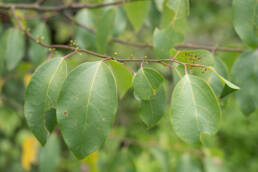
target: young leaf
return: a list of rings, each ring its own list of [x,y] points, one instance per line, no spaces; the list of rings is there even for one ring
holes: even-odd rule
[[[103,144],[111,127],[114,120],[118,102],[117,101],[117,90],[115,80],[111,69],[106,64],[101,61],[96,62],[87,62],[76,67],[68,76],[63,85],[59,98],[57,109],[57,120],[64,139],[71,151],[80,159],[100,148]]]
[[[140,29],[143,24],[144,21],[147,16],[149,10],[150,4],[150,2],[146,1],[143,1],[139,2],[134,2],[126,3],[124,6],[126,12],[128,17],[134,28],[137,32]]]
[[[39,154],[39,171],[42,172],[55,172],[57,168],[60,158],[60,144],[58,139],[55,133],[53,133],[49,138],[45,146],[43,147],[41,147]]]
[[[25,102],[24,109],[25,117],[27,121],[28,125],[33,133],[42,145],[46,144],[46,140],[49,133],[46,127],[46,111],[56,106],[58,96],[62,85],[67,75],[67,64],[63,58],[55,58],[40,65],[33,75],[29,84],[26,90],[25,97]]]
[[[42,62],[46,57],[47,59],[48,53],[48,48],[42,47],[42,46],[38,44],[33,41],[30,41],[29,53],[29,57],[32,62],[37,65],[38,64]],[[34,31],[33,29],[32,35],[38,40],[44,43],[49,44],[50,42],[50,37],[49,30],[46,24],[44,23],[40,23],[35,29]]]
[[[258,46],[257,26],[258,20],[258,1],[256,0],[233,0],[233,21],[234,27],[237,33],[242,40],[244,42],[249,46],[253,48],[257,48]]]
[[[150,100],[150,97],[156,94],[157,90],[161,85],[164,80],[164,77],[159,73],[155,70],[150,68],[141,67],[134,77],[133,80],[133,82],[134,92],[136,96],[143,100]]]
[[[244,114],[248,115],[250,114],[258,108],[258,56],[258,51],[249,51],[244,53],[237,59],[232,68],[232,80],[241,88],[239,91],[235,92],[236,100],[241,109]]]
[[[211,134],[215,134],[218,128],[221,112],[220,107],[216,98],[215,94],[205,81],[195,76],[191,75],[185,75],[177,84],[173,91],[171,103],[171,118],[176,134],[184,141],[190,144],[200,144],[200,137],[203,132]]]
[[[18,29],[14,28],[10,28],[7,32],[6,45],[5,58],[8,71],[9,70],[13,70],[18,64],[21,60],[24,55],[25,51],[25,38],[23,33]]]
[[[151,100],[142,100],[141,103],[140,112],[140,116],[143,121],[149,128],[154,126],[161,118],[164,114],[166,109],[166,105],[167,101],[166,100],[166,96],[164,86],[161,86],[157,91],[156,95],[151,96],[150,99]]]
[[[120,96],[120,98],[122,98],[128,90],[128,89],[132,87],[132,79],[133,77],[131,71],[123,64],[116,61],[110,60],[109,63],[110,63],[116,79],[116,84],[117,82],[118,89]]]
[[[108,40],[113,33],[113,29],[115,18],[115,11],[114,9],[111,9],[104,11],[98,22],[96,32],[96,45],[98,52],[103,53],[105,53]]]
[[[182,43],[184,39],[184,37],[182,34],[175,31],[172,26],[168,26],[167,28],[160,30],[156,29],[154,32],[153,41],[155,54],[156,58],[169,58],[170,56],[169,52],[171,48],[172,48],[176,45],[174,44]]]
[[[170,0],[167,2],[167,6],[173,10],[174,12],[174,20],[186,17],[188,16],[190,12],[188,11],[190,11],[189,8],[190,10],[189,0]]]
[[[96,38],[95,34],[92,33],[84,28],[80,27],[81,26],[76,26],[75,29],[75,39],[81,48],[90,49],[88,48],[93,48],[95,44],[95,40]],[[79,11],[78,12],[76,15],[75,20],[80,23],[89,28],[93,28],[94,24],[94,20],[93,16],[90,12],[90,11],[86,9],[83,9]]]

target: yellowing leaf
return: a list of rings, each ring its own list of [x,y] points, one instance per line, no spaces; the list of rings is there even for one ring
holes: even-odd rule
[[[26,137],[23,142],[22,145],[22,155],[21,159],[23,168],[27,171],[30,171],[31,167],[31,164],[35,163],[37,159],[37,153],[39,145],[39,143],[35,137],[31,135],[27,137]]]
[[[96,152],[93,153],[87,156],[83,159],[81,161],[82,163],[86,163],[89,167],[89,172],[98,172],[97,163],[99,155],[97,150]]]
[[[27,87],[31,79],[32,75],[30,74],[26,74],[24,77],[24,83],[25,87]]]

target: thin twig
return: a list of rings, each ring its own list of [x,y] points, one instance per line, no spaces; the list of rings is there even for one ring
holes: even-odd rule
[[[176,49],[204,49],[208,50],[212,52],[219,51],[237,52],[241,52],[245,51],[243,49],[233,48],[223,48],[215,46],[195,45],[191,44],[187,43],[189,44],[180,44],[175,46]],[[142,48],[154,48],[154,46],[150,44],[146,43],[141,43],[131,42],[123,40],[113,37],[112,36],[111,40],[118,43],[135,47]],[[80,27],[84,28],[85,29],[94,34],[97,32],[93,29],[89,27],[82,24],[74,19],[69,15],[66,13],[64,13],[64,16],[72,22]]]
[[[83,3],[78,3],[64,4],[57,6],[41,6],[38,4],[33,3],[35,4],[16,3],[18,4],[12,3],[0,3],[0,9],[3,9],[7,10],[12,8],[13,7],[16,9],[23,9],[39,11],[63,11],[68,9],[73,10],[78,10],[84,8],[94,9],[95,8],[101,8],[111,6],[119,6],[124,4],[125,3],[133,2],[138,1],[145,1],[143,0],[120,0],[120,1],[104,3],[95,4]]]

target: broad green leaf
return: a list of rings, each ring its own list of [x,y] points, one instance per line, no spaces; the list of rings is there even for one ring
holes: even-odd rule
[[[233,82],[237,84],[241,88],[239,91],[235,92],[236,100],[241,109],[244,114],[248,115],[250,114],[258,108],[258,51],[249,51],[241,54],[241,55],[236,61],[232,68],[232,78]]]
[[[176,134],[184,141],[190,144],[200,144],[200,139],[201,133],[215,134],[218,128],[221,113],[219,104],[215,95],[212,90],[205,81],[198,77],[191,75],[185,75],[177,84],[173,91],[171,103],[171,118]]]
[[[170,56],[170,49],[174,47],[175,45],[183,42],[184,41],[184,37],[182,34],[175,31],[172,26],[168,26],[167,28],[161,30],[157,29],[154,32],[153,40],[154,50],[156,58],[169,58]]]
[[[88,48],[93,48],[95,44],[95,38],[96,40],[95,34],[92,33],[84,28],[80,27],[81,26],[76,26],[75,29],[75,39],[77,43],[78,43],[81,48],[90,49]],[[81,24],[89,28],[93,28],[94,24],[94,20],[93,16],[90,12],[90,11],[86,9],[79,10],[75,17],[75,20]]]
[[[55,172],[57,169],[60,159],[60,144],[58,139],[55,133],[53,133],[49,138],[45,146],[40,148],[39,155],[39,171],[42,172]]]
[[[159,88],[164,80],[164,77],[154,69],[150,68],[141,67],[134,77],[133,80],[133,82],[134,92],[136,96],[143,100],[150,100],[150,97],[156,94]]]
[[[113,9],[109,9],[111,10],[107,10],[102,13],[97,25],[96,32],[96,43],[97,51],[101,53],[105,53],[106,51],[107,44],[109,39],[112,35],[113,34],[113,30],[115,19],[115,10]]]
[[[123,64],[116,61],[110,60],[109,63],[110,63],[116,79],[116,81],[118,88],[119,93],[121,98],[125,95],[128,90],[128,89],[132,87],[132,79],[133,77],[131,71]]]
[[[52,108],[53,109],[51,109],[45,113],[46,123],[46,127],[50,133],[55,129],[57,123],[56,116],[56,110]]]
[[[67,65],[64,58],[55,58],[42,64],[37,69],[34,73],[28,86],[26,90],[25,96],[25,100],[24,111],[26,120],[29,127],[33,133],[43,146],[46,142],[47,137],[49,134],[45,123],[46,121],[46,113],[50,108],[54,108],[57,103],[57,99],[63,83],[67,75]]]
[[[188,16],[190,12],[189,13],[190,9],[189,0],[169,0],[167,4],[167,6],[173,10],[174,12],[174,19],[172,20],[175,20],[186,17]]]
[[[165,86],[161,86],[157,91],[156,95],[151,96],[150,99],[151,100],[142,100],[141,103],[140,112],[140,116],[143,121],[149,128],[154,126],[161,118],[164,114],[166,109],[167,100],[166,102],[166,95],[164,87]]]
[[[227,93],[228,94],[232,92],[240,89],[239,87],[227,80],[222,76],[212,67],[208,67],[207,69],[208,69],[214,73],[220,80],[223,84],[224,85],[225,85],[223,92],[222,90],[222,95],[220,96],[224,97]]]
[[[150,2],[146,1],[141,1],[139,2],[134,2],[126,3],[124,6],[125,10],[130,21],[136,31],[137,31],[141,28],[148,13],[150,5]]]
[[[43,47],[37,43],[33,42],[35,41],[30,41],[29,53],[29,57],[32,62],[37,65],[38,64],[42,62],[42,61],[48,57],[48,48]],[[48,27],[45,23],[40,23],[40,24],[36,26],[35,30],[33,30],[32,34],[34,38],[35,38],[39,41],[44,42],[42,43],[49,44],[50,42],[50,35]]]
[[[115,80],[111,69],[102,61],[96,62],[87,62],[76,67],[68,76],[63,85],[59,98],[57,109],[57,120],[64,139],[71,151],[80,159],[95,151],[100,148],[103,144],[111,127],[114,120],[118,102],[117,101],[117,90]]]
[[[23,33],[18,29],[14,28],[10,28],[7,32],[6,45],[5,57],[6,65],[8,70],[13,70],[18,64],[21,60],[24,55],[25,51],[25,37]]]
[[[243,42],[244,42],[249,46],[253,48],[257,48],[258,46],[258,33],[257,29],[258,17],[258,1],[256,0],[233,0],[233,21],[234,27],[237,33]]]
[[[172,22],[174,15],[175,14],[173,10],[166,5],[165,4],[163,10],[162,14],[160,26],[162,29],[170,25]]]
[[[179,162],[176,166],[175,172],[200,172],[202,171],[200,166],[198,166],[198,165],[194,160],[189,154],[183,154]]]
[[[206,157],[205,159],[204,157],[203,163],[204,161],[204,166],[205,172],[228,172],[228,171],[223,164],[223,160],[218,157]]]

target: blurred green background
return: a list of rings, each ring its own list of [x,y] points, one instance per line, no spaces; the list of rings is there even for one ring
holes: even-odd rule
[[[258,111],[248,117],[242,114],[234,99],[234,95],[228,96],[221,101],[223,112],[220,129],[216,135],[209,140],[210,144],[199,147],[189,146],[178,139],[173,130],[168,118],[167,112],[158,125],[149,130],[140,119],[138,111],[139,103],[135,100],[132,89],[120,101],[115,123],[103,147],[98,151],[81,161],[77,160],[67,148],[58,129],[52,135],[45,147],[41,147],[32,135],[26,124],[23,113],[24,93],[25,88],[36,66],[29,61],[28,57],[24,57],[22,63],[14,70],[10,72],[5,71],[0,79],[0,171],[6,172],[35,171],[88,172],[132,172],[136,171],[143,172],[173,171],[180,172],[193,172],[197,171],[214,172],[258,172]],[[232,26],[232,0],[191,0],[190,15],[187,20],[180,23],[185,36],[186,43],[232,47],[243,47]],[[80,32],[78,27],[70,23],[60,14],[56,14],[46,20],[50,29],[52,43],[68,44],[70,40],[76,39],[76,33]],[[146,19],[145,24],[138,33],[133,33],[131,24],[127,24],[126,30],[118,37],[122,39],[141,42],[151,42],[153,30],[160,14],[152,2],[151,10],[155,10]],[[135,57],[152,56],[152,50],[129,47],[123,45],[111,43],[107,54],[116,54],[120,57]],[[214,56],[223,60],[230,71],[231,67],[239,53],[225,52],[216,52]],[[167,95],[169,96],[174,85],[172,71],[159,65],[154,66],[167,78]],[[8,11],[0,11],[0,36],[8,26],[12,26],[12,22],[8,15]],[[96,60],[96,58],[85,55],[69,59],[72,68],[86,59]],[[27,26],[34,28],[38,23],[38,17],[26,21]],[[45,2],[54,5],[72,2],[70,0],[53,0]],[[31,0],[2,0],[2,2],[34,2]],[[66,54],[66,51],[55,51],[54,56]],[[131,64],[132,69],[136,69],[137,65]],[[27,14],[33,16],[33,11]],[[89,48],[94,50],[94,46]]]

